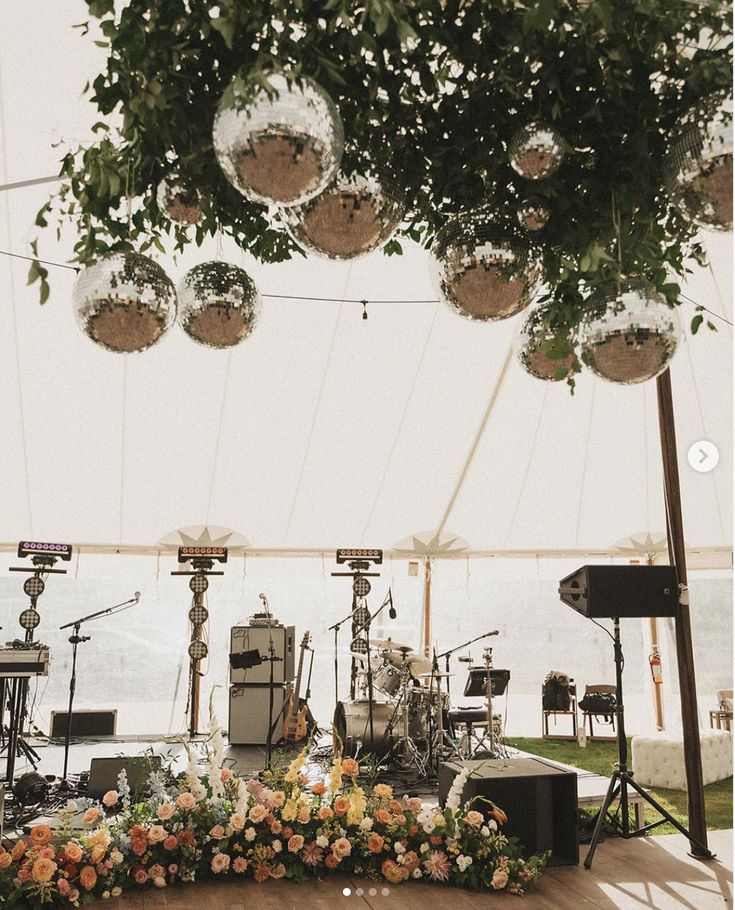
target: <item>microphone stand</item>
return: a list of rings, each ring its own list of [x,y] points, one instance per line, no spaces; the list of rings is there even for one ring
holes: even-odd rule
[[[273,715],[274,701],[274,663],[282,658],[277,658],[275,654],[275,646],[272,634],[272,617],[267,598],[263,594],[261,598],[267,615],[269,632],[268,659],[270,667],[269,672],[269,725],[266,743],[266,770],[270,772],[272,761],[272,746],[274,727]]]
[[[80,628],[83,623],[107,615],[112,615],[117,612],[121,612],[139,601],[139,594],[129,600],[93,613],[61,626],[60,631],[72,627],[74,631],[68,640],[73,645],[71,674],[69,686],[69,698],[64,750],[64,762],[61,789],[69,789],[68,776],[68,763],[71,739],[73,701],[76,687],[76,666],[78,644],[90,640],[90,636],[80,636]]]
[[[449,664],[451,655],[457,651],[461,650],[476,642],[485,638],[499,634],[499,630],[493,630],[493,631],[480,635],[460,645],[446,651],[441,654],[435,656],[435,660],[438,661],[438,659],[445,658],[446,673],[449,673],[450,662]],[[447,677],[447,693],[449,696],[449,677]]]
[[[374,733],[373,702],[374,698],[371,659],[371,650],[368,638],[367,663],[368,693],[370,741],[372,750],[375,748]],[[393,604],[389,588],[389,594],[385,599],[374,615],[371,616],[367,607],[368,617],[367,621],[355,631],[355,637],[357,637],[363,632],[368,630],[372,622],[389,603]]]

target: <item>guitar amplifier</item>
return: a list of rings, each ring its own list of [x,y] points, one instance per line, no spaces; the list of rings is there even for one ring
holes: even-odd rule
[[[247,625],[231,627],[230,655],[252,650],[258,650],[263,658],[268,657],[270,638],[272,634],[276,659],[273,665],[273,677],[275,685],[293,682],[294,672],[294,651],[295,627],[276,623],[270,627],[257,622],[252,622]],[[235,685],[267,685],[270,677],[270,662],[265,660],[259,665],[246,669],[230,669],[230,684]]]
[[[229,707],[228,738],[231,745],[264,745],[267,741],[269,722],[269,685],[236,685],[229,688]],[[273,744],[280,739],[283,721],[281,712],[287,696],[287,687],[283,685],[274,685],[273,711],[274,731],[272,738]]]

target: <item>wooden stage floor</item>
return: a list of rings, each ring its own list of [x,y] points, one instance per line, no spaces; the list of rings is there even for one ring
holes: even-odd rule
[[[679,835],[646,837],[628,841],[615,838],[600,843],[591,871],[579,866],[552,867],[545,872],[537,890],[522,899],[511,895],[479,894],[423,883],[408,883],[395,887],[348,877],[336,876],[302,884],[274,880],[259,886],[252,882],[212,882],[132,893],[116,901],[104,902],[109,910],[285,910],[431,910],[450,906],[454,910],[473,910],[477,907],[524,910],[721,910],[732,907],[732,831],[716,831],[710,833],[710,849],[717,853],[717,859],[706,863],[694,860],[687,855],[688,842]]]

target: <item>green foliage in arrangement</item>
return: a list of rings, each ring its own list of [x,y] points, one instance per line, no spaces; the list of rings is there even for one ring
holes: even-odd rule
[[[182,248],[222,229],[250,254],[265,262],[279,262],[299,249],[262,205],[248,202],[225,180],[212,149],[212,124],[218,101],[237,73],[264,83],[274,70],[315,78],[336,102],[345,125],[344,171],[360,171],[371,165],[391,169],[405,189],[409,216],[384,252],[401,253],[400,235],[428,246],[448,215],[486,200],[496,211],[498,223],[514,227],[517,204],[528,194],[544,196],[553,211],[549,225],[533,240],[550,294],[549,324],[558,331],[558,355],[567,356],[567,332],[579,322],[587,292],[624,274],[646,277],[674,304],[680,291],[673,276],[685,274],[689,262],[703,259],[694,225],[675,210],[663,191],[663,160],[670,138],[688,110],[710,96],[731,91],[730,11],[721,2],[678,0],[476,0],[277,0],[243,3],[232,0],[132,0],[116,12],[113,0],[86,0],[94,22],[82,23],[80,31],[108,48],[107,67],[87,88],[100,117],[94,145],[70,151],[62,161],[62,189],[39,213],[37,225],[45,227],[49,217],[74,223],[78,233],[74,259],[84,265],[112,250]],[[533,118],[551,123],[570,147],[561,168],[547,180],[529,182],[508,165],[507,145],[516,130]],[[209,199],[202,222],[189,229],[172,223],[156,204],[156,184],[174,170]],[[36,265],[30,279],[46,279]]]

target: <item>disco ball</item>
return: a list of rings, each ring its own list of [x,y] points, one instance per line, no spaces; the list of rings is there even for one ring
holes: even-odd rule
[[[540,231],[546,226],[551,216],[551,209],[547,201],[540,197],[529,197],[521,201],[516,211],[518,222],[526,231],[533,232]]]
[[[539,180],[549,177],[561,166],[566,150],[566,143],[556,129],[541,122],[533,121],[520,128],[511,138],[508,149],[510,164],[519,175],[530,180]]]
[[[483,321],[504,319],[518,313],[527,306],[533,295],[538,279],[537,267],[531,258],[527,244],[520,238],[493,225],[490,214],[483,208],[453,217],[438,234],[433,248],[432,269],[434,281],[441,299],[452,309],[469,319]]]
[[[395,183],[383,177],[354,175],[350,176],[339,175],[325,190],[305,204],[288,208],[284,213],[285,223],[296,242],[310,252],[329,259],[346,260],[372,252],[387,242],[403,219],[405,205],[403,192]]]
[[[207,609],[202,605],[196,604],[190,608],[188,615],[190,621],[192,625],[199,626],[203,625],[207,621],[209,614]]]
[[[666,189],[673,202],[685,216],[705,228],[718,231],[731,231],[733,223],[733,159],[732,98],[722,103],[717,103],[711,100],[704,103],[699,111],[692,110],[684,119],[686,124],[673,140],[664,162],[664,176]]]
[[[101,346],[113,352],[128,353],[143,351],[156,343],[176,318],[177,305],[174,285],[159,265],[148,257],[134,253],[114,253],[82,271],[77,277],[73,291],[73,302],[76,318],[84,333]]]
[[[290,83],[283,75],[272,75],[269,80],[272,89],[270,93],[253,81],[236,79],[220,101],[214,121],[213,140],[216,156],[228,180],[247,198],[263,204],[297,205],[306,202],[324,189],[335,174],[341,160],[343,148],[343,126],[338,110],[326,92],[313,80],[303,77],[297,82]]]
[[[188,654],[192,660],[203,660],[208,655],[208,648],[205,642],[199,639],[193,639],[188,646]]]
[[[593,293],[586,303],[586,313],[578,329],[578,343],[581,360],[597,375],[612,382],[627,384],[643,382],[655,377],[665,369],[676,351],[680,330],[678,313],[661,294],[639,281],[626,281],[618,287]]]
[[[197,224],[202,219],[204,214],[201,195],[196,188],[185,186],[174,178],[160,180],[157,191],[157,201],[159,209],[174,222],[185,225]]]
[[[515,351],[517,359],[525,371],[536,378],[546,381],[559,381],[572,375],[577,360],[574,351],[564,358],[552,358],[544,351],[544,343],[554,340],[555,332],[547,326],[544,320],[544,308],[536,308],[528,316],[514,342]],[[565,376],[558,375],[560,368],[565,369]]]
[[[186,333],[194,340],[204,345],[219,349],[232,347],[247,338],[254,330],[261,308],[261,300],[255,283],[242,268],[222,262],[214,261],[197,265],[185,275],[178,287],[180,324]]]

